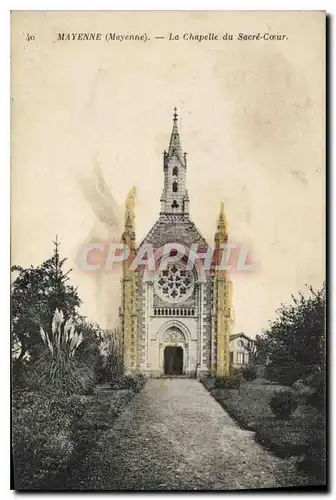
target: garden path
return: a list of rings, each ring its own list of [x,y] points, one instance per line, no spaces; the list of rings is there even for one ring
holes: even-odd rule
[[[266,451],[254,441],[253,433],[240,428],[197,380],[177,378],[173,379],[164,378],[148,381],[143,389],[132,401],[125,410],[113,423],[111,429],[104,434],[94,450],[87,458],[84,465],[86,471],[82,470],[80,484],[75,485],[76,489],[105,490],[212,490],[270,488],[299,485],[300,481],[295,472],[294,464],[288,460],[283,460]]]

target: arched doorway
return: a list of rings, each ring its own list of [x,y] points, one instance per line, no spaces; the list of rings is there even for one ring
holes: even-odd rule
[[[164,350],[164,371],[165,375],[181,375],[183,372],[183,348],[180,346],[166,346]]]

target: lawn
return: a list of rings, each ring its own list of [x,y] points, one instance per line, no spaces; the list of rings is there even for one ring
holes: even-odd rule
[[[325,484],[325,458],[325,416],[301,399],[297,408],[289,420],[277,419],[272,412],[269,406],[269,402],[272,396],[277,392],[287,389],[288,387],[270,384],[265,379],[242,383],[239,389],[222,389],[214,388],[214,379],[205,379],[203,383],[213,396],[242,428],[255,431],[255,440],[263,446],[281,457],[297,457],[298,469],[310,475],[314,484]]]
[[[115,419],[143,385],[145,381],[141,380],[130,388],[123,388],[122,384],[116,389],[108,384],[97,387],[95,393],[91,395],[74,395],[68,396],[24,390],[13,391],[12,410],[12,439],[14,486],[16,490],[49,490],[58,489],[70,479],[74,469],[78,469],[81,463],[94,447],[101,433],[109,429]]]

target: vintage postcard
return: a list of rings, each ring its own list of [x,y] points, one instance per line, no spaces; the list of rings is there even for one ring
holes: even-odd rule
[[[11,230],[12,488],[17,490],[148,491],[219,491],[319,487],[326,488],[326,336],[325,332],[326,80],[326,12],[319,11],[16,11],[11,13]]]

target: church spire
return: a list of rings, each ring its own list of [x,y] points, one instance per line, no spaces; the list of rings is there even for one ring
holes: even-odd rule
[[[136,193],[136,189],[134,185],[129,192],[126,199],[125,204],[125,228],[122,237],[123,241],[128,244],[130,248],[135,248],[135,209]]]
[[[215,238],[216,246],[218,246],[222,243],[223,243],[227,242],[228,238],[228,228],[227,219],[224,210],[224,205],[223,201],[221,201],[220,208],[220,210],[217,223],[217,231],[215,235]]]
[[[177,109],[175,106],[173,117],[173,126],[167,155],[167,159],[170,160],[175,155],[180,162],[180,163],[185,166],[185,156],[183,153],[181,142],[178,129],[178,118]]]
[[[220,211],[218,219],[218,229],[223,231],[226,232],[227,232],[227,219],[224,210],[224,203],[222,200],[220,206]]]
[[[189,199],[186,187],[186,172],[187,166],[186,157],[186,153],[183,153],[178,128],[178,120],[177,107],[174,108],[173,123],[173,128],[171,134],[168,151],[164,152],[163,160],[164,180],[164,185],[161,200],[161,214],[177,214],[181,215],[188,214],[189,210]]]

